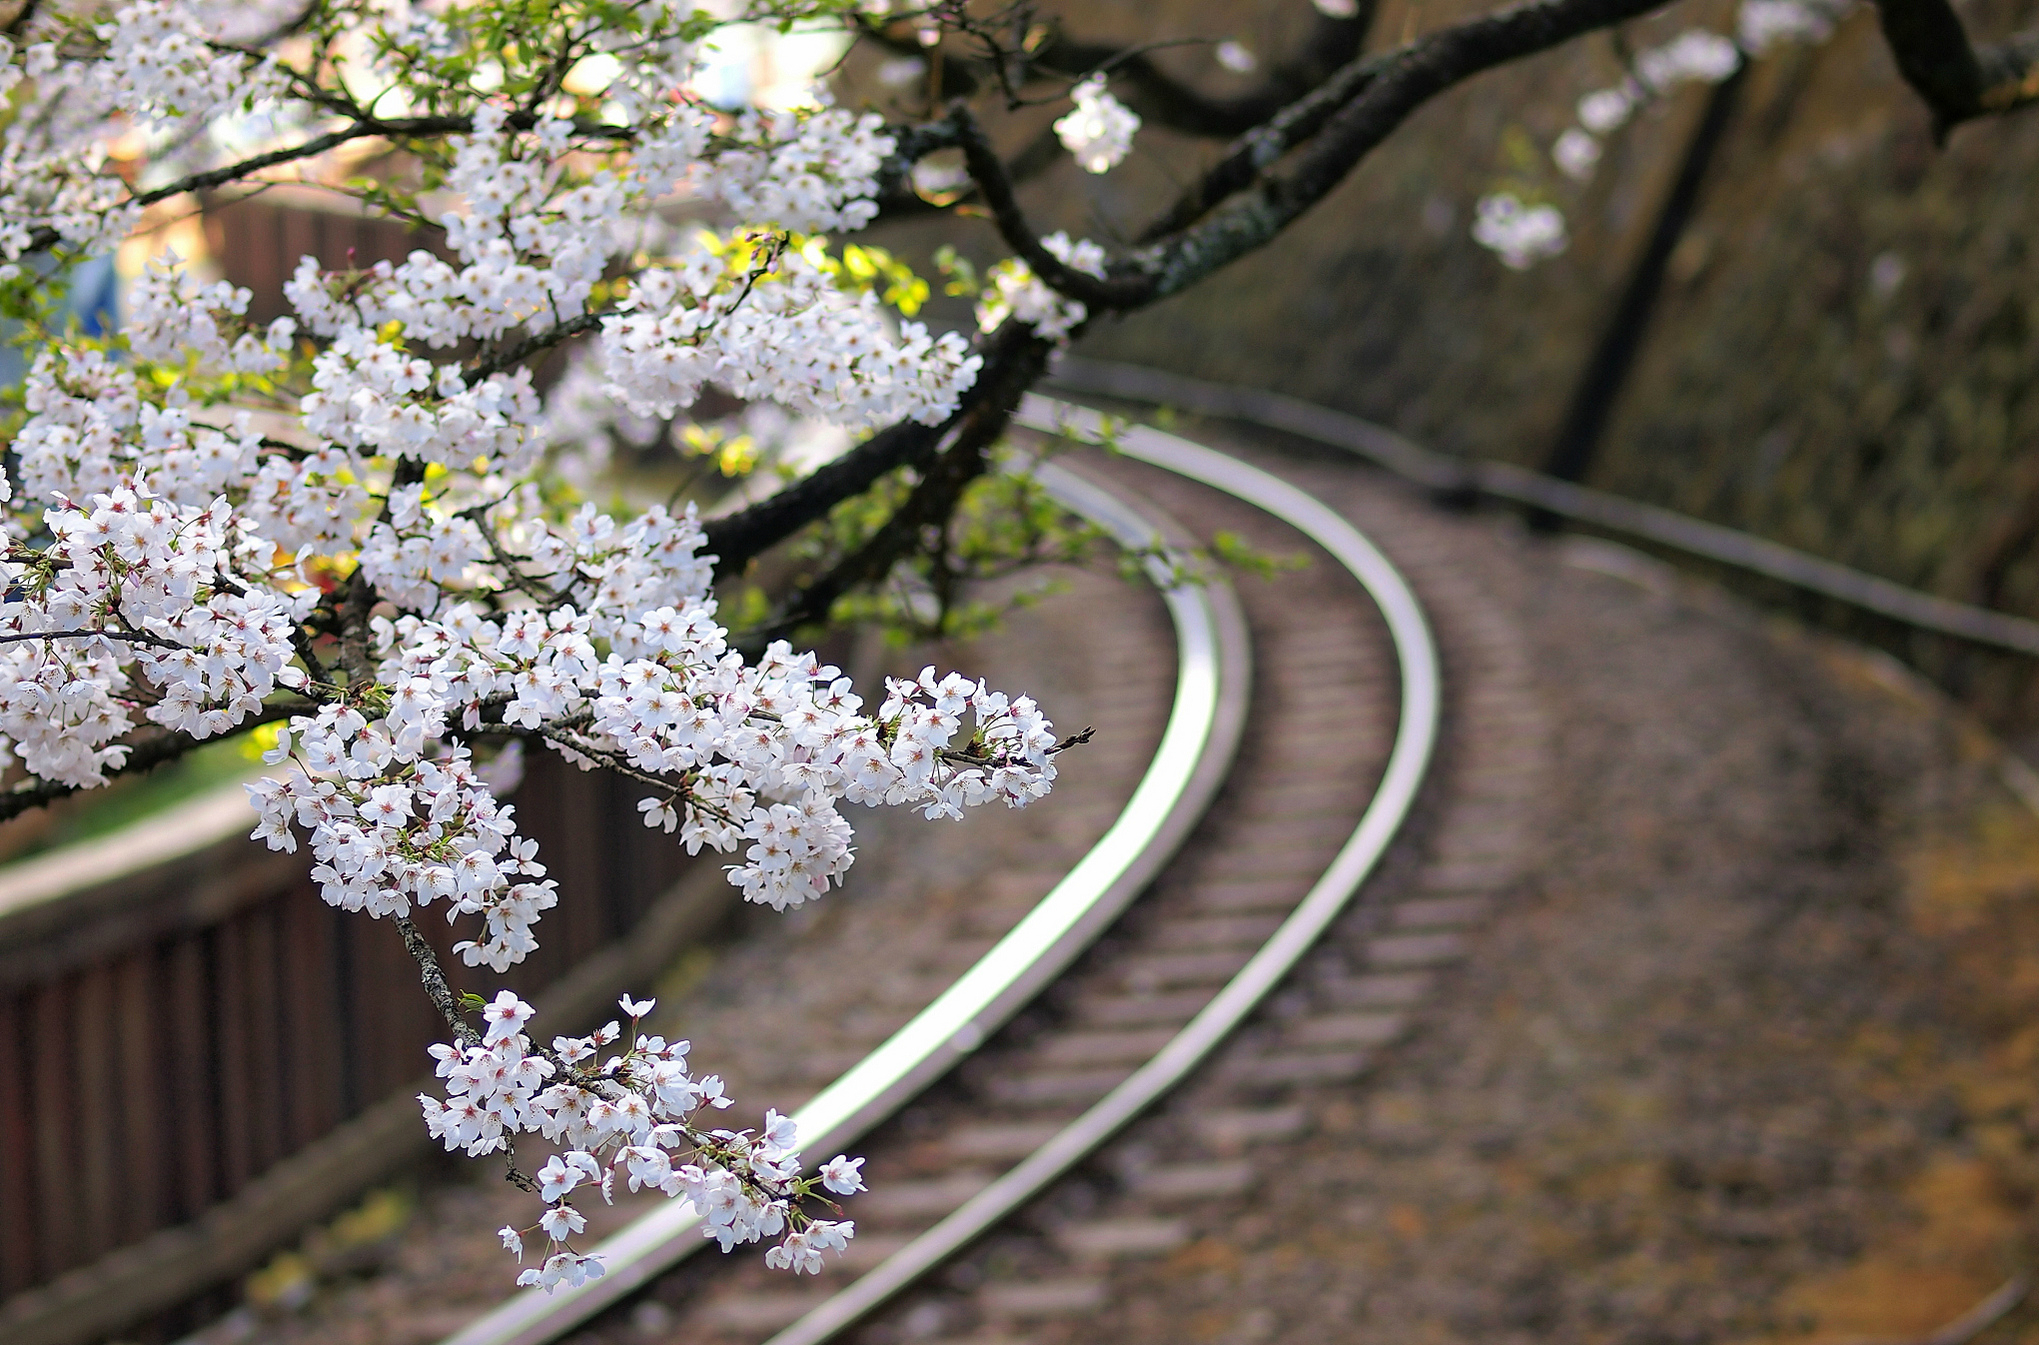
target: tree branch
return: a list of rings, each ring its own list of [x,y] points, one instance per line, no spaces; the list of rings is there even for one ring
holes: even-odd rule
[[[1999,115],[2039,100],[2039,32],[2029,32],[1980,48],[1974,46],[1948,0],[1877,0],[1880,23],[1888,46],[1900,72],[1933,112],[1936,138],[1943,138],[1956,124],[1987,115]]]
[[[868,441],[747,509],[707,523],[704,552],[717,556],[717,577],[739,572],[749,561],[804,527],[825,517],[836,504],[864,491],[888,473],[905,465],[928,469],[946,442],[952,442],[990,406],[1003,406],[1005,417],[1044,366],[1048,345],[1019,323],[1003,326],[983,342],[984,364],[976,383],[965,393],[957,414],[935,427],[904,420],[877,432]]]
[[[950,202],[938,205],[921,198],[911,181],[912,168],[922,158],[938,149],[957,147],[960,142],[953,133],[938,141],[932,138],[916,142],[911,149],[896,150],[879,172],[879,189],[875,197],[879,207],[878,222],[893,222],[899,219],[947,211],[955,206],[978,203],[979,193],[967,189]],[[1015,185],[1029,181],[1065,159],[1066,152],[1052,126],[1044,126],[1037,135],[1002,165],[1006,178]],[[949,119],[907,130],[924,131],[934,127],[955,128]]]
[[[862,492],[894,469],[930,458],[952,421],[932,427],[905,420],[882,429],[860,445],[758,503],[705,525],[706,539],[702,552],[716,556],[716,578],[738,573],[757,556],[804,527],[823,518],[839,502]]]
[[[109,778],[116,779],[139,774],[182,757],[199,748],[225,739],[221,737],[203,740],[166,732],[161,736],[133,745],[124,765],[108,772]],[[24,787],[0,794],[0,823],[58,799],[86,791],[76,786],[38,779]],[[236,728],[237,733],[315,710],[315,705],[287,702],[264,707]]]
[[[1119,261],[1104,279],[1071,269],[1043,247],[1017,202],[1008,172],[974,117],[960,102],[917,143],[937,144],[953,136],[1004,241],[1050,286],[1096,311],[1135,310],[1181,289],[1261,246],[1339,184],[1355,165],[1428,99],[1469,76],[1661,7],[1669,0],[1534,0],[1426,36],[1380,57],[1349,63],[1315,92],[1277,119],[1276,146],[1308,141],[1292,171],[1192,228],[1179,230]],[[957,416],[935,428],[904,421],[879,432],[865,444],[756,505],[708,525],[707,551],[718,555],[717,577],[737,572],[750,560],[903,464],[925,465],[961,437],[961,424],[981,406],[1012,403],[1037,374],[1038,337],[1009,323],[990,338],[984,372]],[[1234,151],[1253,158],[1252,136]]]
[[[1261,246],[1337,187],[1360,161],[1431,97],[1479,73],[1662,7],[1666,0],[1536,0],[1433,32],[1386,55],[1362,92],[1328,119],[1287,176],[1266,180],[1257,191],[1218,211],[1201,224],[1158,241],[1116,266],[1108,307],[1133,308],[1171,295]]]
[[[480,1044],[480,1036],[462,1015],[458,1001],[431,946],[408,915],[396,915],[393,919],[407,949],[419,965],[421,982],[426,994],[448,1024],[460,1045],[464,1047]]]
[[[963,125],[958,115],[960,104],[952,107],[944,117],[933,122],[885,127],[883,132],[894,141],[895,150],[882,161],[874,176],[881,205],[889,197],[901,194],[912,196],[911,177],[914,167],[931,153],[960,144]]]
[[[402,119],[398,121],[361,121],[300,143],[258,154],[229,165],[198,172],[161,187],[133,195],[132,204],[149,205],[188,192],[200,191],[230,183],[266,168],[315,156],[357,139],[379,136],[396,138],[443,134],[455,134],[471,130],[470,117],[439,116]]]
[[[1046,250],[1026,219],[989,140],[966,109],[950,114],[964,118],[961,142],[969,168],[1002,238],[1046,284],[1094,310],[1131,311],[1175,293],[1265,244],[1343,181],[1357,163],[1431,97],[1478,73],[1660,7],[1668,0],[1535,0],[1428,34],[1390,53],[1346,66],[1284,124],[1287,129],[1260,140],[1250,136],[1225,159],[1209,192],[1215,195],[1246,170],[1240,162],[1262,168],[1290,146],[1308,139],[1297,164],[1286,177],[1264,179],[1257,191],[1194,225],[1160,237],[1111,265],[1103,279],[1072,269]],[[1203,211],[1203,197],[1195,193],[1170,216]]]
[[[393,119],[367,118],[306,141],[258,154],[222,167],[197,172],[160,187],[130,195],[128,204],[146,206],[183,194],[223,186],[270,167],[311,158],[358,139],[377,137],[407,139],[472,131],[471,117],[443,115]],[[32,230],[22,256],[46,251],[60,243],[63,236],[52,226],[42,225]],[[592,123],[576,126],[576,133],[626,139],[632,134],[629,129]],[[538,119],[530,112],[516,112],[505,119],[505,125],[516,130],[529,129]]]
[[[182,649],[186,647],[144,631],[128,630],[73,629],[57,631],[0,633],[0,644],[37,640],[85,639],[94,638],[165,649]]]
[[[1291,149],[1318,133],[1332,116],[1365,90],[1390,57],[1364,56],[1353,59],[1306,95],[1234,141],[1217,161],[1138,237],[1140,242],[1151,242],[1191,226],[1229,197],[1247,188]]]
[[[1150,283],[1139,275],[1100,278],[1070,267],[1044,247],[1016,198],[1013,183],[984,130],[966,107],[959,103],[950,115],[961,122],[960,142],[969,172],[1004,241],[1051,288],[1094,309],[1137,307]]]
[[[493,374],[513,368],[531,355],[551,348],[575,336],[597,329],[605,318],[616,314],[604,312],[589,312],[560,322],[504,351],[481,361],[462,376],[469,387],[475,386]]]
[[[761,635],[768,637],[784,635],[803,625],[825,621],[836,600],[855,587],[881,580],[898,561],[920,547],[923,529],[944,525],[966,486],[986,471],[989,449],[1004,432],[1022,394],[1041,376],[1054,346],[1035,337],[998,371],[978,403],[960,419],[953,439],[896,512],[861,547],[794,595]]]

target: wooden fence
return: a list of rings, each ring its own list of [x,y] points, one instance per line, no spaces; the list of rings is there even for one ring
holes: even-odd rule
[[[417,971],[391,924],[325,906],[308,878],[308,855],[271,854],[235,823],[230,836],[138,871],[43,891],[0,888],[0,1285],[0,1340],[86,1339],[75,1322],[105,1323],[169,1305],[193,1278],[236,1274],[265,1250],[244,1217],[224,1232],[251,1245],[225,1258],[216,1246],[185,1249],[158,1230],[194,1229],[259,1186],[381,1104],[380,1127],[415,1154],[423,1126],[408,1095],[430,1071],[425,1046],[448,1035],[419,988]],[[541,949],[507,975],[447,964],[458,988],[489,992],[506,985],[530,997],[630,942],[688,865],[681,846],[640,824],[632,785],[605,773],[584,774],[541,752],[514,797],[523,831],[538,840],[563,897],[540,923]],[[287,1209],[255,1212],[282,1231],[353,1195],[352,1177],[373,1155],[337,1162]],[[465,932],[429,909],[420,922],[442,951]],[[164,1275],[163,1263],[194,1252],[206,1270]],[[715,895],[697,880],[691,910]],[[583,992],[574,1008],[593,1012],[601,1002]],[[45,1330],[53,1312],[73,1326]]]

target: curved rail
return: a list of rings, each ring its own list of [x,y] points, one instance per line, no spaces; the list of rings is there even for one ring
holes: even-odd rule
[[[1139,426],[1116,436],[1115,445],[1122,454],[1208,485],[1264,510],[1311,538],[1354,576],[1379,608],[1396,651],[1401,681],[1400,720],[1385,772],[1371,802],[1330,866],[1249,962],[1164,1047],[1093,1106],[989,1186],[871,1271],[770,1339],[767,1345],[820,1345],[860,1320],[1039,1194],[1179,1083],[1244,1021],[1342,911],[1386,850],[1413,805],[1435,747],[1441,708],[1441,684],[1437,649],[1417,599],[1391,563],[1348,522],[1301,490],[1244,463],[1177,437]],[[1029,395],[1017,420],[1039,430],[1097,438],[1104,426],[1098,413]]]
[[[1160,746],[1119,818],[1091,850],[1003,939],[913,1019],[794,1114],[805,1150],[821,1155],[846,1146],[976,1049],[1001,1024],[1056,977],[1149,885],[1205,812],[1229,769],[1243,726],[1249,697],[1250,655],[1243,617],[1228,586],[1221,583],[1177,584],[1170,563],[1156,555],[1148,564],[1173,618],[1178,644],[1177,691]],[[556,1337],[626,1296],[705,1245],[692,1206],[674,1201],[635,1221],[596,1248],[608,1267],[603,1278],[551,1295],[525,1289],[446,1340],[443,1345],[535,1345]],[[1172,525],[1159,524],[1106,490],[1049,463],[1036,468],[1036,477],[1053,496],[1133,551],[1171,542]]]
[[[1137,366],[1070,358],[1058,365],[1050,381],[1070,391],[1172,406],[1261,425],[1354,453],[1395,474],[1434,491],[1492,496],[1623,534],[1826,596],[1915,628],[2021,654],[2039,656],[2039,622],[1926,593],[1757,536],[1501,462],[1457,457],[1420,448],[1392,430],[1341,412],[1263,390],[1207,382]]]

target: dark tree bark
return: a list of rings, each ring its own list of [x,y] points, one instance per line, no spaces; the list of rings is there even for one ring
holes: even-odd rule
[[[1957,124],[1983,116],[2003,114],[2039,100],[2039,32],[2029,32],[1977,48],[1948,0],[1876,0],[1882,29],[1900,73],[1933,111],[1936,134],[1942,138]]]

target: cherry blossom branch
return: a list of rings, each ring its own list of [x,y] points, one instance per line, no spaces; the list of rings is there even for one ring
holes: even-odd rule
[[[500,500],[483,502],[457,515],[475,523],[492,560],[509,585],[545,606],[557,606],[571,591],[573,586],[570,582],[564,590],[555,591],[524,572],[516,562],[518,558],[508,555],[503,551],[496,529],[488,524],[487,514],[501,504]]]
[[[634,767],[622,756],[587,743],[573,731],[573,726],[555,723],[528,730],[509,725],[500,726],[504,731],[549,742],[599,764],[623,777],[668,793],[677,798],[686,798],[691,803],[685,777],[676,780]]]
[[[2039,30],[2026,31],[1997,43],[1976,47],[1948,0],[1876,0],[1884,37],[1901,74],[1933,112],[1936,136],[1943,138],[1957,124],[1984,116],[2001,115],[2039,100]]]
[[[1021,208],[1005,165],[968,107],[958,103],[907,147],[960,145],[972,179],[1002,238],[1045,284],[1094,311],[1130,311],[1168,296],[1264,245],[1345,179],[1359,161],[1432,96],[1483,71],[1658,8],[1666,0],[1533,0],[1426,35],[1382,56],[1352,61],[1259,133],[1247,136],[1156,226],[1194,217],[1200,221],[1158,236],[1098,277],[1072,267],[1047,248]],[[901,422],[787,490],[709,527],[710,548],[720,556],[717,573],[727,574],[933,445],[938,437],[912,422]],[[786,618],[809,616],[837,581],[825,578],[785,607]],[[1300,150],[1300,159],[1283,177],[1260,176],[1282,154]],[[849,558],[847,573],[868,573],[876,563],[876,553]],[[1214,205],[1249,185],[1258,188],[1213,212]],[[959,417],[977,403],[974,388]],[[986,382],[999,362],[987,357]]]
[[[463,1015],[458,999],[449,984],[434,950],[409,915],[396,915],[393,919],[407,950],[419,966],[421,982],[427,997],[439,1011],[461,1046],[478,1046],[481,1037]]]
[[[1252,186],[1268,169],[1294,148],[1319,132],[1330,118],[1366,89],[1387,58],[1370,55],[1355,58],[1312,90],[1236,140],[1177,200],[1138,235],[1139,242],[1152,242],[1189,227],[1230,197]]]
[[[750,561],[807,526],[825,517],[836,505],[867,490],[881,478],[903,466],[927,467],[966,421],[991,401],[1008,403],[998,415],[1000,425],[1045,365],[1046,343],[1016,323],[983,338],[984,367],[955,414],[933,427],[910,419],[884,428],[860,445],[749,508],[706,523],[704,551],[717,557],[717,577],[739,573]]]
[[[752,638],[785,637],[806,626],[826,623],[836,601],[846,593],[883,579],[899,561],[921,549],[923,529],[944,527],[966,485],[984,472],[986,460],[981,443],[967,449],[961,443],[945,452],[936,471],[918,483],[904,504],[863,543],[822,576],[800,588],[782,604],[779,613]]]
[[[146,632],[123,627],[115,630],[93,629],[79,629],[43,632],[17,632],[0,634],[0,644],[37,640],[51,640],[95,638],[167,649],[182,649],[186,647]]]
[[[1029,35],[1038,33],[1030,6],[1016,6],[983,22],[963,12],[943,16],[946,30],[973,40],[979,49],[975,54],[942,52],[938,99],[966,98],[980,91],[988,75],[999,87],[1011,107],[1030,104],[1019,88],[1046,78],[1069,82],[1094,73],[1107,74],[1127,92],[1127,100],[1145,119],[1185,134],[1204,137],[1237,135],[1306,93],[1358,53],[1377,6],[1370,0],[1345,17],[1321,13],[1296,54],[1274,65],[1257,89],[1227,97],[1206,95],[1153,62],[1148,53],[1165,46],[1197,44],[1199,39],[1174,39],[1126,47],[1073,39],[1052,19],[1047,40],[1029,46]],[[860,15],[856,21],[861,38],[901,55],[926,56],[917,39],[895,36],[885,20]]]
[[[1042,375],[1054,346],[1035,337],[999,372],[995,383],[961,419],[954,438],[900,507],[864,544],[821,577],[809,583],[782,605],[780,613],[760,634],[769,637],[787,634],[804,625],[825,621],[836,600],[854,588],[878,581],[902,559],[920,548],[925,530],[945,527],[966,486],[986,471],[989,447],[1004,434],[1021,395]],[[990,369],[979,385],[993,381]]]
[[[1190,135],[1246,135],[1144,238],[1157,237],[1194,222],[1221,200],[1249,184],[1260,169],[1314,131],[1364,83],[1352,80],[1361,45],[1375,9],[1370,3],[1349,19],[1322,15],[1298,55],[1278,65],[1259,89],[1228,99],[1208,98],[1165,72],[1141,51],[1080,42],[1058,33],[1036,54],[1023,58],[1028,68],[1076,74],[1105,70],[1132,86],[1127,99],[1144,118]],[[879,175],[885,215],[944,208],[927,205],[905,185],[915,163],[936,150],[962,144],[963,121],[953,110],[938,122],[887,129],[898,145]],[[1051,129],[1006,164],[1003,177],[1012,183],[1026,180],[1054,161],[1055,138]],[[898,51],[919,53],[915,44],[892,41],[866,20],[865,36]],[[944,70],[967,65],[966,59],[951,59]],[[947,93],[969,94],[976,85],[971,85]]]
[[[181,734],[167,733],[131,746],[126,760],[121,766],[108,769],[105,773],[109,779],[139,775],[225,738],[200,739]],[[0,821],[6,821],[65,797],[85,791],[81,787],[39,778],[0,795]],[[317,708],[304,702],[289,702],[265,706],[238,725],[237,732],[244,732],[266,724],[282,722]]]
[[[408,914],[391,917],[407,950],[417,964],[425,994],[441,1014],[462,1049],[479,1048],[483,1043],[482,1034],[469,1022],[432,946]],[[631,1090],[620,1081],[597,1072],[576,1069],[556,1051],[527,1039],[523,1052],[552,1066],[555,1076],[572,1076],[612,1101],[622,1100]],[[728,1163],[725,1168],[755,1200],[768,1201],[783,1195],[736,1164]],[[682,1122],[678,1129],[696,1152],[716,1153],[717,1137],[688,1122]],[[533,1190],[536,1184],[516,1167],[514,1145],[504,1144],[510,1180],[524,1190]]]
[[[719,1081],[688,1076],[683,1047],[645,1038],[590,1067],[617,1029],[536,1052],[519,1032],[531,1009],[503,991],[478,1025],[412,913],[439,900],[479,925],[452,955],[500,975],[539,946],[534,928],[562,894],[492,782],[513,763],[476,756],[474,738],[536,735],[656,791],[641,810],[691,848],[742,853],[725,871],[747,900],[785,909],[837,886],[855,854],[840,802],[912,803],[930,815],[1045,796],[1056,778],[1054,729],[1035,703],[957,674],[896,684],[872,716],[837,669],[778,645],[750,665],[730,656],[694,511],[566,509],[545,480],[548,411],[528,378],[494,376],[600,328],[607,395],[638,413],[668,416],[713,376],[736,392],[851,425],[903,418],[821,478],[724,528],[729,557],[774,542],[902,466],[954,484],[971,475],[1051,345],[1019,323],[978,343],[883,318],[817,245],[786,245],[868,223],[883,123],[838,109],[724,120],[667,94],[687,79],[699,17],[632,5],[603,18],[645,37],[643,58],[617,57],[642,124],[595,130],[612,152],[589,155],[589,128],[545,109],[587,34],[545,22],[502,60],[506,93],[447,92],[417,50],[522,11],[426,29],[406,18],[370,42],[399,68],[366,109],[325,81],[336,23],[312,17],[314,62],[295,84],[214,39],[218,26],[190,0],[137,0],[133,18],[47,67],[34,52],[8,63],[49,135],[4,175],[8,256],[43,223],[92,254],[134,222],[142,196],[96,170],[97,154],[138,124],[172,145],[260,100],[336,115],[319,135],[155,188],[149,199],[221,185],[370,136],[416,149],[437,189],[471,207],[446,217],[447,253],[331,273],[303,260],[285,289],[295,316],[258,330],[244,319],[252,295],[162,263],[138,280],[125,334],[136,361],[44,331],[9,464],[8,535],[47,544],[19,557],[0,644],[50,641],[5,687],[5,744],[39,781],[0,803],[4,814],[162,762],[241,726],[291,719],[268,776],[249,784],[257,840],[282,853],[308,844],[323,901],[393,920],[456,1044],[434,1048],[449,1101],[421,1103],[431,1133],[478,1156],[529,1132],[566,1140],[573,1169],[606,1185],[622,1173],[701,1203],[726,1246],[780,1235],[767,1263],[813,1270],[851,1234],[790,1207],[808,1194],[787,1122],[768,1113],[764,1132],[700,1132],[687,1118],[703,1100],[726,1106]],[[627,250],[617,224],[648,226],[656,196],[683,174],[752,222],[718,246],[635,270],[628,310],[588,312]],[[297,405],[306,448],[186,408],[270,396],[275,385],[313,388]],[[537,1175],[552,1251],[534,1283],[599,1273],[567,1240],[584,1226],[563,1198],[573,1178]],[[120,484],[107,491],[66,450],[87,433]],[[361,196],[383,218],[415,215],[403,188]],[[449,104],[462,116],[374,117],[391,93],[431,112]],[[113,605],[151,632],[84,629]],[[661,1151],[685,1137],[708,1167],[673,1168]],[[829,1190],[859,1189],[852,1162],[838,1157]],[[951,748],[961,708],[978,723],[968,744]],[[169,733],[127,743],[143,717]],[[151,366],[181,370],[174,389],[150,376]],[[535,600],[494,601],[506,584]],[[0,284],[37,284],[17,267]]]
[[[474,120],[470,116],[444,115],[389,119],[368,118],[305,141],[256,154],[228,165],[196,172],[159,187],[131,194],[125,204],[145,207],[177,196],[234,183],[269,168],[315,157],[353,141],[374,137],[403,140],[472,132]],[[624,142],[634,137],[634,129],[593,122],[575,122],[575,134]],[[42,225],[32,229],[22,255],[47,251],[61,242],[62,235],[52,226]],[[521,111],[504,119],[511,129],[527,130],[539,120],[533,112]]]
[[[981,125],[965,106],[960,105],[951,113],[960,125],[958,138],[970,174],[1005,243],[1053,290],[1088,306],[1101,309],[1138,307],[1149,284],[1144,278],[1133,276],[1103,279],[1075,269],[1046,248],[1026,217],[1003,163]]]
[[[717,578],[740,573],[752,560],[807,526],[825,517],[836,505],[859,494],[896,469],[931,457],[954,418],[934,427],[904,420],[882,429],[865,442],[754,505],[706,524],[707,552],[715,556]]]
[[[256,154],[231,164],[196,172],[157,188],[132,195],[130,204],[147,206],[177,196],[232,183],[272,167],[317,156],[356,140],[372,137],[409,138],[461,133],[472,129],[471,117],[439,116],[387,121],[365,120],[295,144]]]
[[[589,312],[561,321],[505,350],[481,360],[465,372],[464,378],[468,386],[475,386],[485,381],[489,376],[515,368],[530,356],[555,347],[579,335],[598,330],[605,319],[614,315],[606,312]]]

